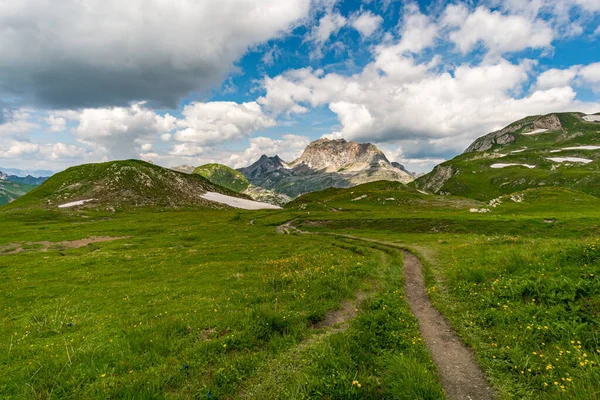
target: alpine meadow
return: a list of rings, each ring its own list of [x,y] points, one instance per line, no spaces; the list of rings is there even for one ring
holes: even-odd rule
[[[338,0],[132,0],[128,2],[9,0],[0,5],[0,306],[0,399],[232,399],[589,400],[600,398],[600,4],[595,0],[526,1]]]

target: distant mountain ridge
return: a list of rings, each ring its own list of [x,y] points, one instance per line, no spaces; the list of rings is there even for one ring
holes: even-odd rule
[[[28,175],[24,177],[14,175],[10,175],[0,170],[0,205],[4,205],[13,201],[25,194],[49,178],[44,177],[35,177]]]
[[[399,168],[391,163],[384,154],[374,144],[350,142],[343,139],[319,139],[309,144],[300,157],[289,163],[283,160],[278,156],[269,157],[264,155],[252,165],[238,170],[247,178],[250,183],[285,194],[291,197],[296,197],[302,194],[320,190],[331,187],[346,188],[360,184],[380,180],[387,180],[408,183],[414,179],[405,169]]]

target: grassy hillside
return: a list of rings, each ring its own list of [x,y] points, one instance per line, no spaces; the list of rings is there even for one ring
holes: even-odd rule
[[[211,182],[218,185],[237,192],[243,192],[250,184],[244,175],[240,172],[221,164],[206,164],[194,169],[193,174],[197,174],[202,176]]]
[[[462,154],[438,166],[430,173],[417,179],[414,183],[415,187],[436,193],[457,195],[482,200],[490,200],[498,196],[529,188],[544,186],[558,186],[571,188],[600,197],[600,123],[587,122],[582,119],[582,114],[574,113],[551,114],[561,123],[553,129],[531,135],[526,133],[535,131],[535,120],[543,117],[530,117],[512,124],[502,131],[508,131],[502,137],[509,142],[501,144],[495,143],[489,136],[479,139],[473,144],[486,150],[473,150]],[[556,158],[590,161],[585,163],[574,160],[562,162]],[[491,147],[483,146],[487,140]]]
[[[19,183],[14,182],[6,180],[0,180],[0,206],[7,204],[22,196],[26,193],[33,189],[35,186]]]
[[[12,207],[54,207],[71,202],[83,200],[91,200],[86,206],[97,207],[156,206],[201,206],[216,207],[217,205],[200,197],[207,191],[213,191],[228,194],[234,193],[210,182],[199,175],[190,175],[164,168],[138,160],[126,160],[95,164],[88,164],[70,168],[53,176],[41,185],[10,205]],[[244,195],[234,195],[246,198]]]

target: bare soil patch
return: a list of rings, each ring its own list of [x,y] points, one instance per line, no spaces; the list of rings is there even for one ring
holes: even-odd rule
[[[79,248],[95,243],[109,242],[112,241],[131,238],[128,236],[121,237],[99,236],[92,236],[92,237],[71,241],[53,242],[47,241],[33,242],[29,242],[14,244],[10,244],[0,249],[0,255],[8,255],[21,253],[27,250],[22,246],[32,246],[41,245],[41,249],[35,249],[35,251],[47,252],[50,248],[55,247],[66,249]]]

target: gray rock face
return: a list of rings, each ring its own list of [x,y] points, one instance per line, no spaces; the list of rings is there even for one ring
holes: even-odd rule
[[[557,115],[553,114],[531,117],[524,120],[518,121],[498,131],[493,132],[480,138],[475,141],[466,149],[464,153],[486,151],[491,149],[496,145],[506,145],[516,140],[514,133],[527,126],[531,127],[531,130],[542,129],[546,129],[549,131],[562,131],[563,128]]]
[[[451,166],[438,165],[434,169],[427,177],[427,178],[417,182],[417,186],[421,189],[434,193],[438,193],[446,182],[455,175],[457,171]]]
[[[417,174],[414,172],[408,171],[405,167],[405,166],[397,162],[393,162],[390,164],[395,167],[408,174],[414,178]]]
[[[292,197],[296,197],[302,194],[331,187],[347,188],[360,184],[380,180],[389,180],[407,183],[414,179],[405,171],[394,166],[378,148],[370,143],[362,144],[354,142],[348,142],[342,139],[338,140],[320,139],[310,144],[298,159],[290,163],[286,163],[277,156],[271,157],[263,156],[256,162],[248,167],[239,169],[253,185],[274,190]]]

